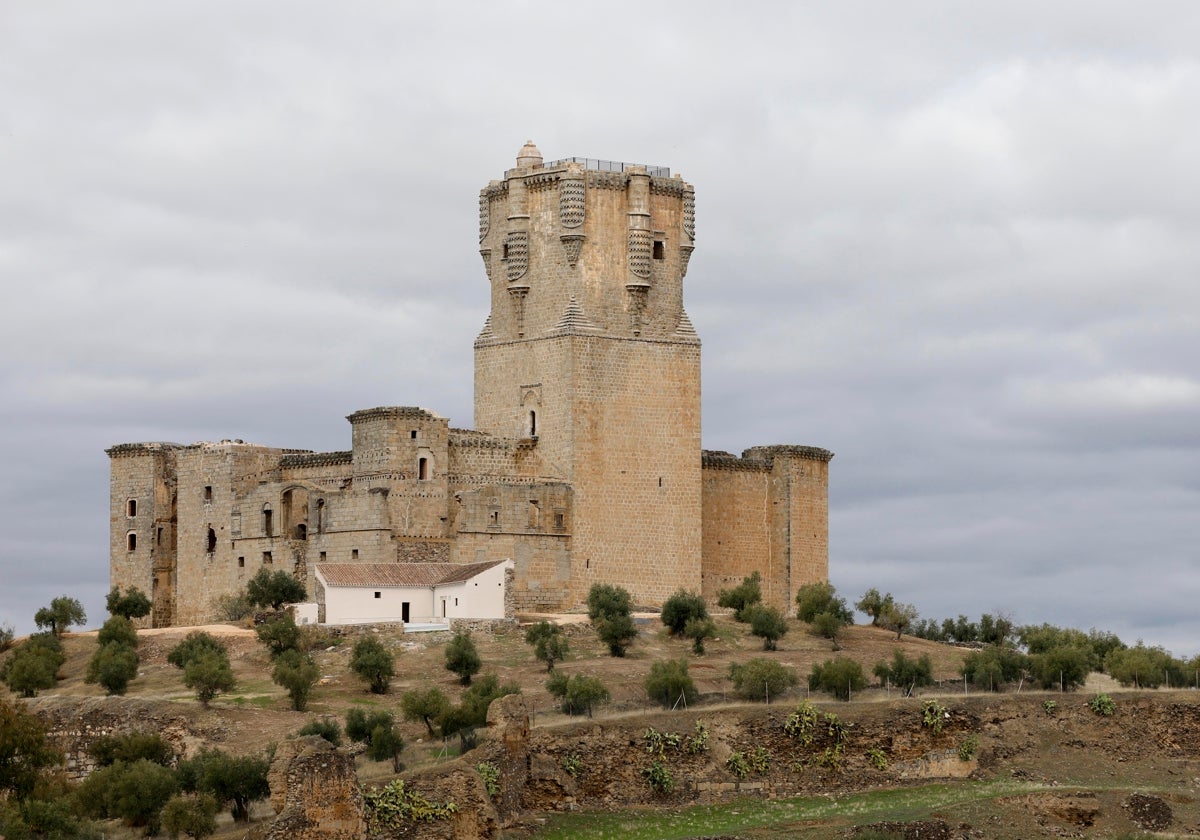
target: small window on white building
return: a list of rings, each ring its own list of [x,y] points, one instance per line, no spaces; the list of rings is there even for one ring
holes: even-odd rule
[[[381,592],[379,591],[375,591],[372,596],[376,599],[380,599],[381,597]]]

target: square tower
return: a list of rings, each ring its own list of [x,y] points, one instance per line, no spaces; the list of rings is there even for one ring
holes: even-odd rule
[[[571,540],[571,597],[578,604],[593,583],[620,583],[641,603],[659,603],[680,587],[699,592],[701,577],[700,342],[683,308],[683,281],[694,244],[694,190],[665,168],[574,158],[546,163],[531,142],[520,151],[516,166],[480,192],[480,250],[490,283],[492,311],[475,343],[475,428],[494,435],[529,439],[543,460],[574,487],[575,525]]]

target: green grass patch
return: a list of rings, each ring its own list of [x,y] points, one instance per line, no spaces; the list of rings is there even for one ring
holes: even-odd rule
[[[552,815],[544,828],[528,837],[547,840],[678,840],[771,827],[787,830],[779,836],[795,837],[799,823],[834,822],[844,826],[891,820],[907,820],[926,816],[931,810],[1041,789],[1042,785],[1004,780],[961,784],[934,784],[902,789],[882,790],[837,797],[809,797],[774,800],[747,799],[716,805],[702,805],[670,812],[640,809],[617,813],[578,812]]]

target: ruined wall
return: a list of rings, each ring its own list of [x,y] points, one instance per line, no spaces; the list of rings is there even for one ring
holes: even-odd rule
[[[134,586],[152,598],[153,608],[151,615],[137,621],[138,626],[167,626],[174,618],[177,556],[176,517],[176,455],[179,445],[162,443],[117,445],[107,450],[110,460],[110,585],[126,590]]]

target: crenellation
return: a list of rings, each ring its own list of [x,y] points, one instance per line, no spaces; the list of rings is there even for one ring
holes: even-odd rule
[[[526,143],[512,168],[479,192],[479,249],[490,294],[490,312],[475,341],[474,429],[451,428],[448,419],[419,406],[379,406],[349,413],[350,449],[328,452],[260,446],[237,439],[182,445],[161,441],[110,446],[110,573],[113,584],[152,592],[154,626],[201,623],[216,618],[215,598],[237,592],[264,565],[293,573],[316,597],[315,565],[322,563],[472,563],[513,560],[506,601],[514,610],[576,609],[593,583],[616,583],[630,590],[638,604],[656,605],[681,587],[709,597],[758,570],[768,602],[790,609],[797,587],[828,576],[828,450],[807,446],[756,446],[734,454],[700,449],[700,340],[683,306],[683,283],[695,246],[695,198],[692,186],[667,168],[580,158],[544,163],[536,145]]]

